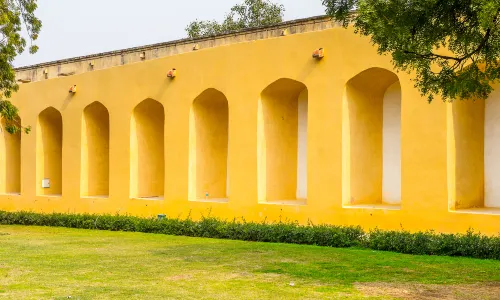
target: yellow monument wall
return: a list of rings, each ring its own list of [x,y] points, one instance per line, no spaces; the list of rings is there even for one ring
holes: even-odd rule
[[[224,37],[226,42],[216,38],[200,40],[200,51],[191,50],[196,41],[183,40],[184,49],[154,56],[152,48],[77,59],[18,69],[18,78],[30,77],[11,100],[19,108],[23,125],[32,125],[32,133],[13,136],[2,130],[0,134],[0,210],[68,213],[125,214],[141,216],[199,217],[207,215],[230,219],[243,217],[248,221],[296,220],[304,224],[308,222],[342,225],[360,225],[365,228],[428,230],[443,232],[464,232],[470,227],[489,235],[500,233],[500,201],[492,200],[485,206],[484,177],[485,104],[480,101],[451,104],[436,100],[430,105],[413,86],[412,74],[394,72],[389,56],[380,56],[368,39],[321,19],[312,27],[302,21],[292,22],[269,29],[256,30]],[[320,47],[326,50],[322,60],[312,58],[312,51]],[[178,75],[173,79],[167,78],[166,73],[175,67]],[[292,29],[288,35],[274,34],[286,27]],[[69,86],[77,85],[77,94],[68,93]],[[42,188],[44,178],[50,181],[50,188]],[[146,59],[138,58],[146,52]]]

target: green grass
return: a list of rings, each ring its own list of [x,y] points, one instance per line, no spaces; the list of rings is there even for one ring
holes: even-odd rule
[[[163,235],[40,227],[0,226],[0,299],[67,299],[69,295],[73,299],[155,299],[159,298],[186,299],[286,299],[296,298],[311,299],[363,298],[368,295],[379,299],[390,299],[404,295],[403,286],[410,294],[430,290],[434,293],[453,293],[455,297],[480,296],[485,299],[500,292],[500,261],[430,256],[415,256],[367,250],[339,249],[311,246],[247,242],[170,236]]]

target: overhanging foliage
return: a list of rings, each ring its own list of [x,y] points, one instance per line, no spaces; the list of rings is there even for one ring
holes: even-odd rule
[[[322,0],[329,15],[346,27],[352,25],[357,33],[369,37],[377,47],[380,54],[391,54],[395,69],[403,71],[416,73],[415,86],[431,101],[437,96],[449,101],[457,99],[486,99],[492,90],[492,86],[500,77],[500,35],[499,28],[500,0],[421,0],[417,1],[407,0]]]

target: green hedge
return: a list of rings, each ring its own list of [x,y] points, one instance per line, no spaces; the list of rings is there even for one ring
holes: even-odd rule
[[[0,225],[21,225],[44,226],[135,232],[153,233],[183,236],[266,242],[302,244],[324,246],[341,248],[354,247],[411,254],[457,256],[500,260],[500,236],[490,237],[470,230],[465,234],[439,234],[431,231],[412,233],[403,230],[399,231],[384,231],[377,229],[367,232],[358,226],[309,225],[303,226],[295,222],[258,223],[234,220],[228,221],[212,217],[205,217],[198,221],[194,221],[190,218],[182,219],[172,219],[142,218],[129,216],[113,215],[63,214],[41,214],[30,212],[8,212],[0,211]]]

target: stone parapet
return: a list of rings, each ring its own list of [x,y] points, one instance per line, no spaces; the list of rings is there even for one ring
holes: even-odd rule
[[[279,37],[283,35],[289,35],[324,30],[337,26],[329,17],[323,16],[318,16],[309,18],[290,21],[270,26],[248,29],[236,32],[220,35],[195,39],[189,38],[154,44],[95,54],[48,62],[16,68],[16,80],[21,84],[74,75],[149,60],[215,47],[238,43]]]

